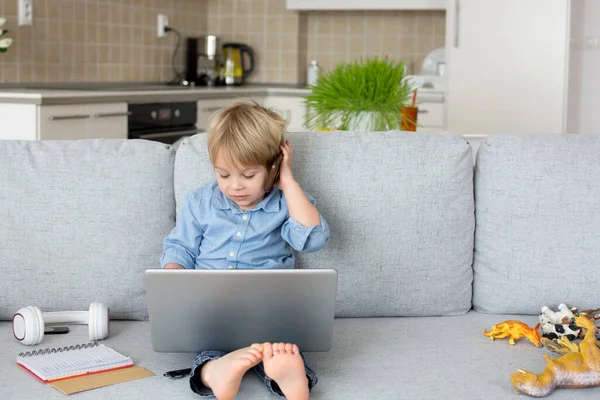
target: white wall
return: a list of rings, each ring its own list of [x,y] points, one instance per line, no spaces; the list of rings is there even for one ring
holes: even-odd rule
[[[583,45],[585,18],[585,0],[579,1],[571,2],[570,11],[569,53],[568,74],[568,91],[566,113],[566,133],[579,133],[580,131],[582,90],[583,86],[583,58],[584,54]]]
[[[572,6],[578,3],[583,3],[583,29],[580,48],[581,56],[581,61],[579,67],[582,85],[579,95],[579,117],[577,133],[592,134],[600,134],[600,23],[600,1],[596,0],[582,0],[572,2]]]

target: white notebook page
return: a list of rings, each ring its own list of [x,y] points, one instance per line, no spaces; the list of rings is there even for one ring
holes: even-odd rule
[[[95,342],[87,345],[71,346],[62,348],[46,349],[24,353],[20,353],[17,359],[17,363],[25,367],[44,381],[48,381],[63,378],[69,376],[101,371],[126,366],[133,365],[132,359],[104,345]]]

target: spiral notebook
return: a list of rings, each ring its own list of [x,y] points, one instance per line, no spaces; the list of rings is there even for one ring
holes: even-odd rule
[[[134,366],[132,359],[98,342],[77,345],[28,351],[20,353],[17,358],[17,364],[24,368],[45,383],[53,382],[85,375],[130,367]]]

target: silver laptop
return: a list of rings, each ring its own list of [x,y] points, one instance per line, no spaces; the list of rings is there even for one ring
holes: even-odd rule
[[[334,315],[337,281],[337,271],[329,269],[225,270],[194,270],[150,269],[145,272],[146,278],[147,300],[153,349],[158,352],[197,352],[203,350],[214,350],[231,351],[248,346],[253,343],[274,342],[296,343],[302,352],[329,351],[332,345]]]

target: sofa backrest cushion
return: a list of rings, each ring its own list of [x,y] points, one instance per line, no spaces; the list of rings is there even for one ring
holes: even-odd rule
[[[106,302],[114,319],[147,319],[145,296],[144,270],[158,266],[162,248],[162,240],[174,225],[173,165],[175,152],[168,146],[156,142],[116,140],[83,140],[74,141],[0,141],[0,319],[9,320],[19,308],[30,305],[39,307],[43,311],[87,310],[92,301]]]
[[[582,308],[598,307],[599,296],[598,275],[600,268],[600,137],[590,135],[541,134],[537,135],[497,135],[488,137],[479,148],[475,178],[476,218],[476,235],[474,261],[474,308],[478,311],[493,313],[539,314],[544,305],[555,308],[561,303]]]
[[[304,189],[316,199],[318,208],[330,226],[331,238],[326,247],[315,253],[297,255],[296,268],[334,268],[339,272],[336,315],[342,317],[449,315],[464,313],[471,308],[472,280],[472,258],[474,219],[472,188],[473,165],[470,147],[461,136],[411,134],[403,132],[371,133],[336,132],[287,133],[293,147],[293,174]],[[184,141],[177,152],[175,164],[175,193],[178,205],[182,204],[185,193],[214,179],[206,148],[206,134],[201,134]]]

